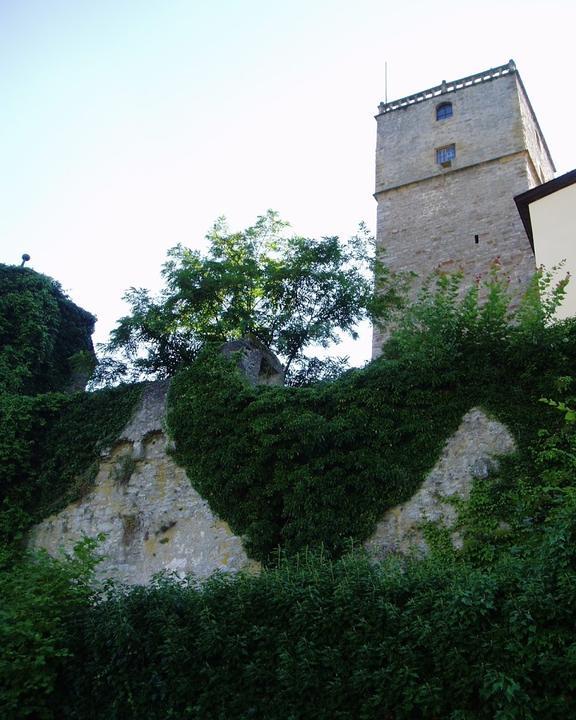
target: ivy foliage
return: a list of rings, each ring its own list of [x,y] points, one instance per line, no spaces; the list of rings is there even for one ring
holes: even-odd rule
[[[203,582],[162,577],[148,587],[115,588],[108,586],[96,593],[86,584],[92,564],[88,547],[63,564],[41,556],[31,563],[0,568],[0,702],[7,717],[82,720],[180,719],[215,720],[275,719],[454,720],[561,720],[576,715],[576,660],[573,629],[576,612],[576,498],[572,459],[563,453],[553,457],[541,456],[540,476],[544,490],[549,472],[572,475],[548,511],[545,524],[485,564],[474,562],[469,554],[434,555],[425,560],[390,560],[378,566],[356,553],[332,562],[319,553],[302,553],[254,576],[216,575]],[[574,426],[550,434],[548,441],[555,447],[574,440]]]
[[[28,268],[0,264],[0,392],[17,393],[29,395],[63,390],[69,385],[79,365],[86,364],[89,376],[94,359],[94,353],[91,338],[95,321],[94,316],[76,305],[66,296],[57,282]]]
[[[482,288],[476,287],[462,295],[460,277],[438,275],[435,286],[425,289],[418,303],[405,314],[384,350],[383,356],[363,370],[349,372],[336,381],[302,389],[280,388],[252,388],[224,358],[209,350],[174,378],[169,397],[168,428],[176,444],[175,459],[185,467],[193,485],[235,532],[243,536],[250,555],[268,563],[278,547],[290,554],[321,545],[331,554],[338,555],[351,543],[367,540],[385,511],[412,496],[436,461],[446,440],[457,428],[464,412],[478,405],[508,425],[518,440],[521,452],[527,451],[541,427],[558,425],[562,419],[537,399],[552,394],[556,378],[566,373],[576,359],[576,325],[569,323],[551,325],[549,321],[563,288],[555,289],[550,300],[541,292],[547,278],[537,276],[521,306],[511,311],[506,285],[495,267]]]
[[[65,394],[61,392],[73,385],[76,374],[88,375],[94,356],[91,338],[96,318],[70,301],[57,282],[28,268],[0,265],[0,542],[15,548],[29,525],[77,499],[90,485],[95,473],[101,450],[115,439],[129,418],[140,391],[137,386],[110,389],[94,393]]]
[[[64,563],[42,556],[23,562],[0,550],[0,705],[6,718],[109,720],[246,720],[250,718],[336,720],[561,720],[576,716],[576,656],[573,631],[576,612],[576,428],[569,370],[576,359],[576,329],[572,321],[550,326],[539,290],[510,315],[500,287],[495,285],[483,306],[473,290],[462,298],[454,279],[443,277],[399,325],[379,360],[336,381],[307,389],[251,388],[221,356],[208,352],[175,378],[169,400],[171,433],[177,438],[178,457],[215,508],[249,539],[254,554],[268,560],[278,543],[284,547],[276,566],[257,575],[215,576],[206,581],[159,578],[153,586],[95,590],[89,583],[93,567],[88,544]],[[380,512],[369,503],[387,505],[411,493],[466,409],[479,403],[516,433],[520,452],[502,465],[502,472],[476,486],[463,512],[464,551],[435,553],[426,560],[392,560],[377,566],[358,553],[330,560],[345,547],[347,536],[361,541]],[[76,467],[87,467],[105,433],[128,407],[134,390],[119,389],[100,395],[4,397],[0,458],[8,509],[14,515],[34,498],[20,492],[34,478],[31,495],[49,500],[67,461],[74,465],[72,435],[84,429],[91,452]],[[325,544],[324,554],[302,548]]]
[[[101,451],[116,439],[127,422],[140,395],[140,386],[124,386],[90,393],[78,393],[71,395],[51,393],[34,396],[20,396],[0,394],[0,473],[0,540],[9,545],[22,538],[24,532],[32,522],[36,522],[79,498],[91,485],[96,473]]]
[[[296,389],[253,389],[221,355],[208,353],[190,368],[175,376],[169,394],[168,428],[176,444],[175,459],[184,466],[193,485],[209,502],[214,511],[230,523],[234,531],[244,536],[247,551],[258,560],[269,560],[278,546],[291,554],[308,546],[324,545],[330,552],[341,553],[350,539],[365,540],[386,509],[410,496],[439,454],[444,440],[456,429],[469,400],[460,394],[447,395],[440,406],[437,392],[427,389],[424,379],[408,374],[396,363],[378,363],[363,372],[353,372],[332,384]]]
[[[450,545],[446,549],[450,555],[457,555],[480,567],[488,567],[507,554],[528,555],[543,542],[550,524],[560,509],[570,506],[576,496],[576,433],[574,407],[576,398],[569,396],[567,402],[545,399],[546,404],[559,410],[565,417],[565,424],[559,429],[553,429],[553,423],[539,430],[532,444],[525,452],[501,459],[498,470],[480,482],[474,483],[469,500],[457,503],[458,515],[457,527],[463,539],[463,549],[457,553]],[[567,387],[574,383],[570,375],[557,379],[556,395],[566,398]]]

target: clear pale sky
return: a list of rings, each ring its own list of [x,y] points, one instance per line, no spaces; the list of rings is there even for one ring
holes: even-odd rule
[[[573,0],[445,2],[366,0],[212,0],[0,0],[0,263],[19,263],[23,251],[32,255],[30,266],[59,280],[74,301],[99,317],[95,339],[103,342],[116,321],[127,309],[120,296],[131,286],[158,289],[167,249],[179,242],[202,248],[204,235],[218,215],[226,215],[232,228],[240,230],[269,208],[276,210],[305,236],[351,235],[360,220],[375,228],[374,161],[377,104],[384,98],[384,65],[388,62],[388,100],[515,60],[560,174],[576,167],[574,59],[576,4]],[[357,363],[368,358],[370,333],[366,329],[356,348],[345,347]]]

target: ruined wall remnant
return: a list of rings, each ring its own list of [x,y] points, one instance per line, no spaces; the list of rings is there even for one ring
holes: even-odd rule
[[[167,439],[162,427],[168,384],[164,381],[147,385],[135,415],[114,445],[103,454],[93,491],[58,513],[47,518],[33,529],[30,540],[31,547],[47,549],[51,554],[69,550],[84,536],[94,537],[103,532],[107,536],[97,552],[105,558],[98,568],[100,577],[110,577],[129,584],[145,584],[159,571],[173,571],[180,574],[191,573],[204,578],[217,570],[235,571],[256,565],[248,560],[240,538],[234,535],[226,524],[213,514],[208,505],[192,487],[183,469],[177,466],[167,453]]]
[[[284,368],[276,355],[253,335],[248,335],[241,339],[229,341],[223,344],[220,350],[225,357],[229,359],[235,358],[237,366],[244,375],[251,385],[282,386],[284,382]]]
[[[457,514],[452,500],[456,497],[467,499],[474,480],[484,478],[497,467],[497,457],[515,451],[514,439],[504,425],[487,417],[480,409],[474,408],[465,415],[456,433],[447,441],[440,459],[426,477],[423,484],[411,499],[387,511],[372,537],[364,546],[373,557],[380,559],[391,553],[407,554],[415,550],[421,553],[426,552],[427,548],[423,532],[423,525],[427,522],[434,522],[450,527],[456,522]],[[461,539],[453,533],[453,542],[457,545]]]

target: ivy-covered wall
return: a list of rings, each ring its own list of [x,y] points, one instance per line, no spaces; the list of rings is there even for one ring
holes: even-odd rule
[[[19,396],[0,393],[0,528],[0,544],[13,545],[31,525],[81,497],[91,486],[97,470],[102,449],[115,440],[130,418],[141,391],[140,386],[125,386],[91,393],[62,394],[51,393],[34,396]]]
[[[30,524],[77,499],[90,485],[101,449],[114,440],[129,419],[141,389],[137,386],[110,389],[93,393],[69,392],[84,386],[96,361],[91,339],[95,321],[94,316],[73,303],[55,280],[27,268],[0,264],[0,543],[15,548]]]
[[[100,559],[97,570],[98,578],[114,579],[125,584],[148,584],[158,572],[177,572],[180,577],[190,573],[199,578],[210,576],[216,572],[236,572],[251,566],[239,537],[233,535],[226,524],[213,514],[208,504],[192,486],[183,469],[176,464],[167,451],[168,439],[163,431],[167,386],[166,380],[144,385],[141,399],[127,426],[117,435],[113,444],[101,452],[97,462],[97,473],[93,483],[81,498],[35,525],[28,539],[29,547],[45,549],[54,556],[73,551],[74,546],[85,537],[103,536],[96,551]]]
[[[128,387],[87,394],[20,396],[4,392],[0,399],[0,458],[4,547],[0,547],[0,709],[8,718],[183,718],[241,720],[249,718],[349,718],[411,720],[516,718],[561,720],[576,715],[574,628],[576,588],[576,442],[572,371],[576,361],[576,328],[573,322],[550,326],[534,313],[513,324],[502,321],[497,297],[482,315],[473,305],[441,305],[396,335],[383,358],[336,381],[305,389],[255,388],[245,382],[231,363],[210,351],[174,379],[169,404],[169,430],[176,443],[175,456],[210,505],[245,538],[251,553],[272,565],[280,545],[279,568],[265,568],[259,576],[218,574],[204,582],[163,577],[147,587],[94,586],[94,542],[80,543],[73,559],[63,562],[41,556],[23,557],[6,547],[29,522],[77,497],[104,443],[115,437],[132,413],[140,388]],[[424,561],[388,559],[378,566],[342,551],[366,538],[384,509],[412,495],[466,410],[475,405],[513,430],[519,452],[503,461],[500,470],[474,486],[470,499],[459,506],[462,549],[454,549],[440,529],[428,535],[433,555]],[[566,401],[555,407],[541,397]]]
[[[541,427],[559,425],[561,418],[538,399],[556,395],[555,378],[569,373],[576,356],[576,336],[572,327],[545,330],[537,342],[528,336],[512,342],[485,335],[480,346],[467,337],[453,343],[444,336],[444,346],[425,349],[374,361],[364,369],[351,371],[336,381],[309,388],[253,388],[218,354],[208,353],[174,378],[170,391],[167,425],[175,444],[175,458],[186,470],[193,485],[235,532],[244,537],[249,555],[264,562],[272,561],[279,548],[291,555],[308,547],[320,547],[337,557],[352,543],[361,544],[369,538],[387,509],[412,497],[438,459],[445,443],[458,427],[465,413],[477,405],[507,426],[516,438],[521,453],[535,440]]]
[[[85,382],[91,371],[95,359],[91,336],[94,329],[95,317],[72,302],[53,279],[27,268],[0,264],[0,391],[28,395],[65,390],[74,385],[75,377],[83,376]]]

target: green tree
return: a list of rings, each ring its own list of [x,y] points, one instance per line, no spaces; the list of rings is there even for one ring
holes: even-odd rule
[[[207,237],[209,249],[205,253],[178,246],[172,248],[162,271],[166,286],[158,298],[153,298],[147,290],[131,288],[125,296],[131,306],[131,314],[121,319],[112,334],[107,350],[123,352],[129,367],[148,375],[171,375],[180,367],[189,363],[207,343],[219,343],[251,334],[275,352],[284,363],[288,381],[303,383],[310,373],[316,380],[321,375],[318,359],[307,357],[306,352],[313,345],[325,347],[338,342],[341,331],[355,337],[357,322],[381,310],[398,296],[393,289],[374,295],[372,241],[363,226],[356,236],[345,242],[336,237],[325,237],[319,240],[286,235],[286,224],[273,211],[269,211],[252,226],[240,232],[230,232],[224,220],[218,220]],[[330,375],[335,370],[333,361],[327,369]]]

